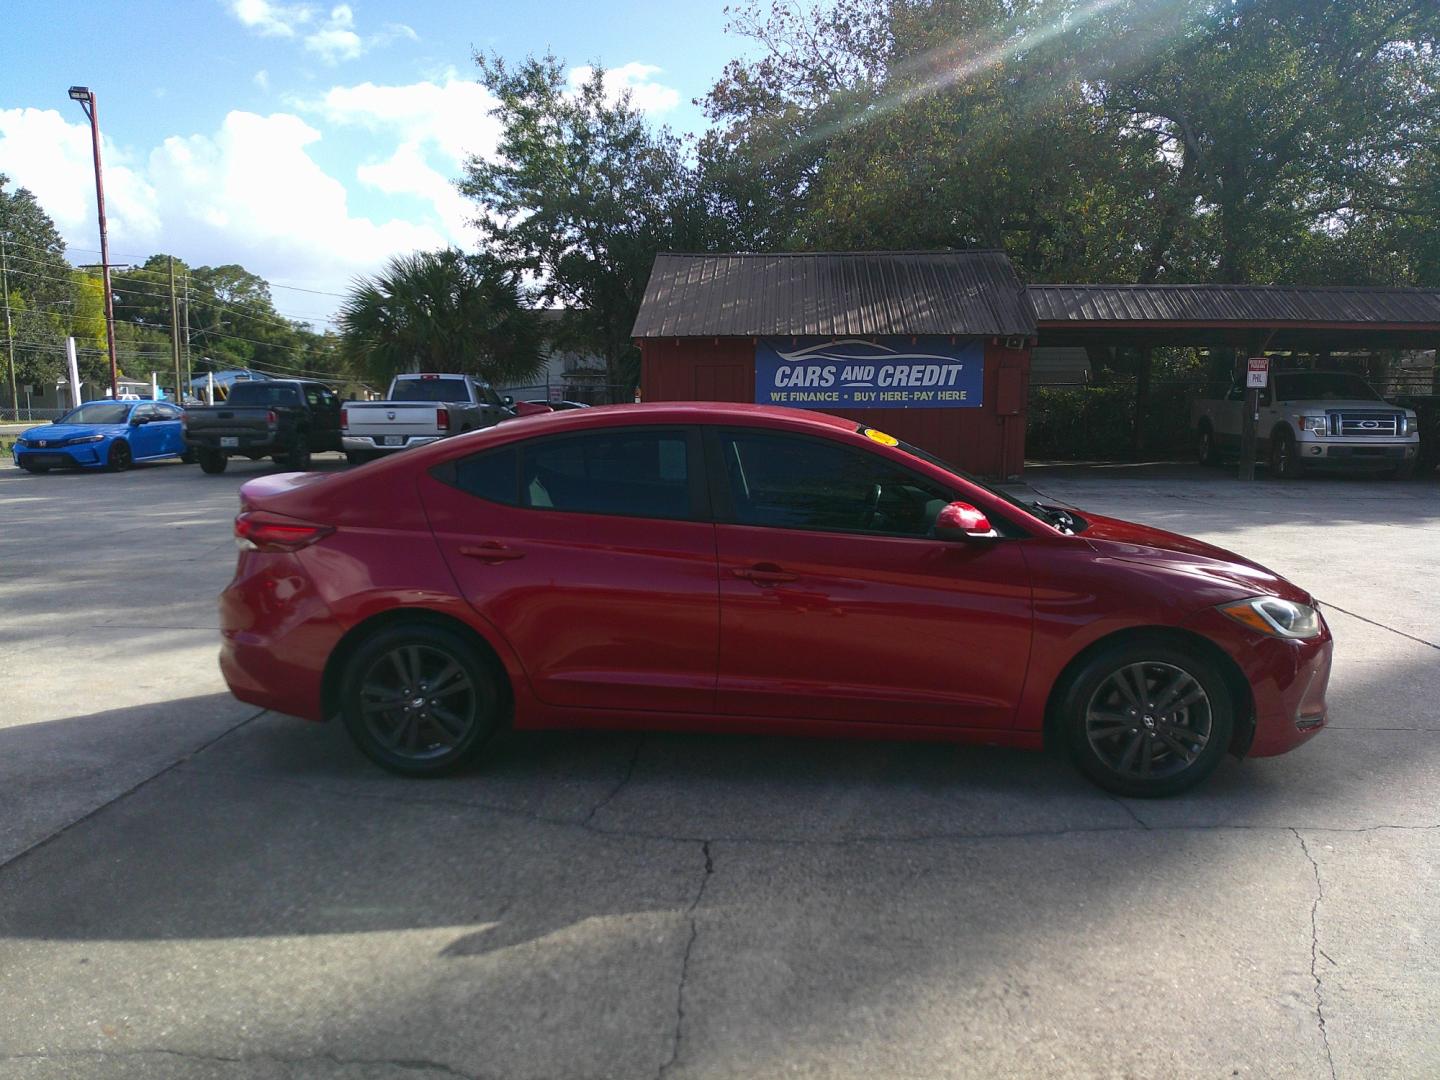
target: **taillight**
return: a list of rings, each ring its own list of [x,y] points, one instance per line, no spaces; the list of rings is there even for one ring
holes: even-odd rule
[[[448,408],[442,407],[437,409],[436,425],[438,430],[443,431],[448,431],[450,427],[450,416]]]
[[[272,426],[276,425],[278,421],[277,413],[273,410],[269,410],[267,413],[267,423]]]
[[[342,430],[348,430],[348,409],[342,408],[340,415],[340,425]]]
[[[236,517],[234,529],[237,545],[243,549],[265,552],[293,552],[310,545],[334,532],[334,527],[318,525],[259,511],[244,511]]]

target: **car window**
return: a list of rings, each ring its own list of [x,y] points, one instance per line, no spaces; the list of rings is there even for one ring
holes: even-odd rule
[[[536,509],[628,516],[679,519],[691,517],[690,465],[687,435],[682,429],[626,429],[531,442],[522,446],[521,473],[521,504]]]
[[[468,494],[490,501],[512,506],[518,504],[518,452],[514,447],[473,455],[455,462],[448,481]]]
[[[938,513],[954,496],[938,484],[872,453],[816,439],[784,434],[736,431],[722,433],[720,443],[722,463],[730,494],[733,518],[737,523],[767,527],[923,537],[930,536]]]
[[[174,406],[166,404],[155,405],[159,418],[163,420],[171,421],[180,419],[183,414],[181,410]]]
[[[132,420],[150,421],[158,418],[158,410],[156,406],[152,405],[143,405],[136,407],[131,417]]]
[[[391,400],[444,403],[461,403],[470,399],[463,377],[445,378],[433,376],[418,376],[395,379]]]
[[[305,398],[307,403],[311,409],[319,409],[322,404],[323,398],[319,389],[308,385],[305,389]]]
[[[54,422],[58,424],[105,425],[126,423],[132,406],[121,403],[95,403],[84,405],[64,415]]]

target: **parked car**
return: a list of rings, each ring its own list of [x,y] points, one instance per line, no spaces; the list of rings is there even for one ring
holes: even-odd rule
[[[339,475],[275,475],[244,484],[235,530],[243,551],[221,601],[222,673],[240,700],[315,721],[339,715],[360,749],[385,768],[406,775],[442,774],[472,761],[499,728],[646,728],[955,740],[1030,748],[1058,742],[1101,787],[1131,796],[1171,795],[1204,779],[1225,755],[1277,755],[1306,741],[1324,725],[1332,638],[1312,596],[1270,571],[1218,547],[1141,525],[1016,499],[895,438],[835,416],[760,406],[687,403],[570,411],[510,422]]]
[[[551,401],[538,399],[524,401],[522,404],[538,406],[545,406],[548,410],[561,411],[590,408],[591,406],[587,403],[564,400]]]
[[[1415,411],[1390,405],[1362,378],[1349,372],[1294,370],[1273,373],[1270,386],[1260,392],[1257,431],[1257,458],[1267,462],[1273,476],[1296,477],[1308,470],[1355,471],[1382,471],[1402,479],[1414,474],[1420,440]],[[1247,387],[1237,382],[1222,399],[1202,399],[1194,404],[1192,418],[1201,463],[1218,465],[1223,458],[1239,452]]]
[[[510,398],[501,398],[488,383],[462,374],[420,373],[395,376],[384,401],[346,401],[341,414],[342,440],[347,459],[354,464],[495,424],[515,416]]]
[[[187,463],[195,459],[182,438],[182,410],[170,403],[135,400],[104,400],[85,403],[47,425],[29,429],[18,438],[13,449],[15,464],[31,473],[44,473],[53,468],[91,468],[117,472],[129,469],[133,463],[176,457]]]
[[[185,410],[185,441],[195,451],[203,471],[214,474],[225,472],[230,456],[243,456],[255,461],[267,456],[293,469],[308,470],[313,452],[340,449],[340,400],[333,390],[319,381],[277,380],[236,382],[224,403]]]

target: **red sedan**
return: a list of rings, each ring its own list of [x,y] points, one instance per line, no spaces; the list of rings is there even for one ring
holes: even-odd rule
[[[340,474],[284,474],[251,481],[242,487],[237,574],[221,597],[223,674],[240,700],[317,721],[339,715],[363,752],[388,770],[422,777],[451,771],[473,760],[499,728],[665,729],[958,740],[1031,748],[1058,742],[1102,788],[1129,795],[1171,795],[1207,777],[1224,754],[1271,756],[1300,745],[1324,725],[1332,638],[1311,596],[1277,575],[1226,550],[1145,526],[1017,500],[890,436],[834,416],[758,406],[691,403],[592,408],[519,419]]]

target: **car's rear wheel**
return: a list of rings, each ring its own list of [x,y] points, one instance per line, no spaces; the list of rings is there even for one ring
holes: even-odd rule
[[[1213,432],[1209,426],[1202,426],[1199,431],[1197,439],[1197,458],[1200,464],[1207,466],[1216,466],[1220,464],[1220,458],[1214,442]]]
[[[123,439],[116,439],[111,444],[107,457],[106,468],[112,472],[122,472],[130,469],[134,461],[128,444]]]
[[[1224,678],[1208,659],[1165,643],[1136,641],[1103,651],[1088,660],[1070,676],[1060,696],[1057,718],[1074,762],[1083,773],[1105,790],[1132,797],[1160,797],[1180,793],[1209,777],[1227,751],[1234,723],[1234,701]]]
[[[471,762],[501,725],[503,696],[500,683],[492,668],[460,634],[442,627],[418,623],[388,627],[365,640],[348,660],[341,680],[341,714],[346,727],[362,753],[385,769],[404,776],[427,777],[449,774]]]
[[[199,463],[203,472],[209,474],[219,474],[224,472],[228,465],[228,457],[222,452],[211,449],[201,449],[198,454]]]

